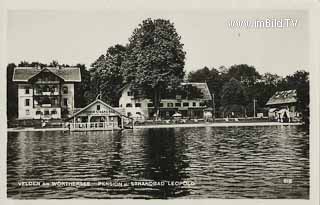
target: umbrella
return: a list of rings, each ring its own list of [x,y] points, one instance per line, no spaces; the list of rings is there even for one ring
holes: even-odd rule
[[[178,113],[176,113],[171,116],[173,117],[182,117],[182,114]]]

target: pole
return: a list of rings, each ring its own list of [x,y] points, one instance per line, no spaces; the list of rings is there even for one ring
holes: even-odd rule
[[[256,99],[254,97],[253,101],[254,115],[253,117],[255,118],[256,116],[256,108],[255,107]]]
[[[213,92],[212,94],[213,106],[212,104],[213,108],[213,121],[215,121],[215,96]]]

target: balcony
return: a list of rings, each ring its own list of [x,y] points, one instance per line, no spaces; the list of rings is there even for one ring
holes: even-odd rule
[[[36,109],[35,110],[35,117],[33,118],[38,119],[60,119],[61,117],[61,109],[59,108],[38,108]]]
[[[52,92],[48,91],[42,91],[44,92],[39,91],[35,91],[34,94],[34,95],[39,96],[56,96],[61,94],[57,91]]]
[[[33,104],[35,108],[54,108],[61,107],[61,103],[60,98],[59,96],[52,96],[42,95],[40,96],[34,96],[34,99]]]

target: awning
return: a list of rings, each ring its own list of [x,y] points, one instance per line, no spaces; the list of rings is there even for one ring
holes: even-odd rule
[[[269,112],[274,112],[278,109],[276,108],[273,108],[269,109]]]
[[[183,115],[179,113],[175,113],[171,116],[174,117],[181,117]]]

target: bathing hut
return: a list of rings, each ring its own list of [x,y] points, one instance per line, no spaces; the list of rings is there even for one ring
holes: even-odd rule
[[[274,119],[280,122],[289,122],[298,120],[301,113],[297,112],[296,108],[297,102],[297,94],[296,90],[288,90],[284,91],[279,91],[274,94],[268,101],[266,105],[269,109],[268,115],[270,119]]]
[[[72,131],[79,131],[102,130],[112,130],[123,129],[125,126],[125,124],[133,120],[131,119],[121,113],[121,111],[114,108],[99,99],[97,99],[85,107],[74,113],[67,121],[66,126]]]

